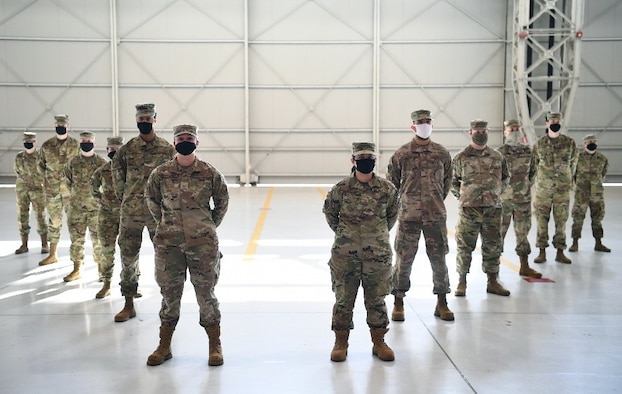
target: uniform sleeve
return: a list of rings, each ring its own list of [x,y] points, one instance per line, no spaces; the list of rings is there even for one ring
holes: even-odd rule
[[[117,198],[121,201],[123,200],[125,186],[127,166],[125,155],[125,151],[124,147],[121,147],[114,156],[112,161],[111,168],[111,172],[114,192]]]
[[[443,183],[444,181],[443,190],[443,199],[445,199],[449,193],[451,189],[453,171],[451,157],[448,151],[444,160],[444,174]]]
[[[390,187],[389,191],[390,195],[388,200],[386,216],[387,220],[388,229],[391,230],[395,224],[397,220],[399,208],[399,196],[398,192],[396,188],[389,184]]]
[[[387,178],[399,191],[401,184],[400,186],[401,180],[401,167],[398,158],[396,154],[391,157],[387,170]]]
[[[145,199],[149,210],[156,223],[159,225],[162,217],[162,207],[161,209],[162,198],[160,182],[159,172],[156,167],[151,173],[148,178],[147,182],[145,186]]]
[[[576,169],[578,161],[579,152],[575,142],[574,139],[571,139],[571,155],[570,166],[571,174],[574,178],[574,174],[576,173]]]
[[[461,178],[461,172],[459,166],[459,158],[455,156],[452,162],[452,176],[451,187],[450,191],[458,201],[460,197],[460,188],[462,179]]]
[[[73,179],[72,168],[71,166],[72,160],[70,160],[64,165],[63,170],[63,177],[65,182],[67,186],[71,189],[73,185]]]
[[[45,150],[41,149],[39,152],[37,164],[38,170],[41,175],[41,176],[45,177],[46,169],[46,165]]]
[[[336,233],[338,227],[339,221],[339,215],[341,207],[341,190],[335,185],[328,193],[325,200],[323,208],[323,213],[325,214],[326,220],[330,228]]]
[[[13,167],[14,171],[18,178],[22,176],[23,174],[23,167],[19,156],[18,154],[15,158]]]
[[[91,178],[91,193],[94,198],[98,201],[101,201],[102,193],[101,194],[102,174],[102,167],[99,167],[93,174]]]
[[[503,155],[501,155],[501,168],[502,172],[501,177],[501,190],[500,194],[504,194],[503,193],[507,188],[509,184],[510,178],[510,173],[507,161]]]
[[[228,209],[229,199],[228,189],[226,183],[225,179],[223,175],[218,172],[214,178],[212,187],[213,193],[214,209],[212,213],[212,219],[217,228],[220,225]]]
[[[531,151],[530,164],[528,175],[530,190],[533,185],[535,181],[536,172],[537,168],[536,160],[536,156],[533,151]]]
[[[606,176],[608,172],[609,164],[608,159],[607,157],[603,155],[604,157],[604,164],[602,174],[602,175],[603,180]]]

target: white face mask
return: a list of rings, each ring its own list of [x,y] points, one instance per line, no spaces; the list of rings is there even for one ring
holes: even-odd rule
[[[423,123],[424,124],[419,124],[415,125],[416,130],[415,133],[418,136],[423,139],[426,139],[430,137],[432,132],[432,128],[433,128],[431,124]]]

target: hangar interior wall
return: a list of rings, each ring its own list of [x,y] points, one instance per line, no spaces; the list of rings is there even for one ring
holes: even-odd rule
[[[11,176],[14,157],[22,148],[21,133],[26,130],[38,132],[38,144],[53,136],[53,114],[69,113],[73,136],[84,129],[97,132],[98,152],[103,153],[106,136],[121,135],[127,140],[137,134],[133,106],[140,102],[155,102],[158,114],[156,128],[161,136],[172,140],[172,126],[182,123],[196,124],[200,130],[199,156],[217,166],[232,182],[332,182],[348,173],[351,141],[374,140],[380,151],[378,167],[382,173],[392,152],[411,138],[409,113],[418,108],[430,108],[435,119],[434,139],[455,153],[468,143],[466,133],[470,119],[481,118],[489,121],[492,147],[500,144],[503,119],[516,116],[510,73],[513,1],[429,0],[414,1],[346,0],[37,0],[27,1],[7,0],[0,2],[0,175]],[[622,28],[622,0],[601,0],[586,2],[583,33],[581,76],[568,133],[579,142],[585,133],[598,134],[600,149],[610,158],[610,178],[622,177]]]

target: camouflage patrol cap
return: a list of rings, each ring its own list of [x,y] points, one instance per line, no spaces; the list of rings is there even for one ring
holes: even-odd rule
[[[546,118],[547,122],[548,121],[552,119],[557,119],[561,120],[562,118],[562,114],[558,112],[550,112],[552,113],[547,113]]]
[[[375,155],[375,149],[376,147],[374,143],[370,142],[353,142],[352,145],[352,155],[355,156],[359,155],[368,154]]]
[[[509,119],[504,122],[504,127],[516,126],[520,127],[521,125],[518,119]]]
[[[193,136],[198,139],[197,127],[193,125],[181,124],[183,125],[180,125],[174,126],[173,130],[174,136],[175,137],[179,135],[188,134]]]
[[[488,122],[484,120],[480,119],[475,119],[470,121],[470,127],[471,129],[482,128],[487,129]]]
[[[140,103],[135,106],[136,110],[136,117],[143,115],[147,115],[154,116],[154,118],[156,113],[155,110],[155,104],[153,103]]]
[[[24,132],[23,135],[22,139],[24,142],[29,141],[36,141],[36,133],[32,132]]]
[[[123,137],[117,136],[113,136],[111,137],[107,137],[107,147],[118,147],[123,145]]]
[[[597,139],[596,135],[592,134],[587,134],[589,135],[584,136],[583,141],[588,141],[592,140],[596,141]]]
[[[65,114],[54,115],[55,121],[56,123],[61,124],[67,124],[68,122],[69,116]]]
[[[81,133],[80,131],[79,137],[82,138],[93,139],[95,138],[95,134],[93,132],[89,131],[82,131]]]
[[[424,119],[428,119],[432,120],[431,113],[430,111],[426,110],[417,110],[411,113],[411,119],[414,121],[422,120]]]

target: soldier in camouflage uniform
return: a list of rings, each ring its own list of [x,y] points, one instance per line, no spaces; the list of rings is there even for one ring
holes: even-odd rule
[[[36,142],[36,133],[30,132],[24,132],[22,140],[25,150],[16,155],[14,163],[14,171],[16,175],[16,190],[17,212],[20,236],[22,244],[15,252],[15,254],[20,254],[28,252],[28,240],[30,229],[30,209],[31,203],[35,213],[38,226],[37,231],[41,238],[41,253],[48,253],[47,226],[45,214],[45,197],[43,187],[43,179],[38,170],[38,158],[39,154],[35,146]]]
[[[516,118],[504,122],[504,144],[497,150],[504,156],[511,176],[508,186],[500,197],[502,204],[502,220],[501,231],[502,241],[504,240],[512,220],[516,239],[516,245],[515,250],[519,257],[520,261],[519,275],[536,278],[540,278],[542,274],[529,267],[528,256],[531,252],[528,236],[531,226],[531,187],[535,179],[536,169],[534,157],[526,137],[522,132],[520,123]]]
[[[220,314],[219,303],[214,292],[219,277],[221,256],[216,229],[221,223],[228,208],[229,196],[224,176],[213,166],[196,158],[195,150],[199,143],[196,125],[178,125],[173,128],[175,148],[178,153],[174,159],[156,168],[149,177],[145,191],[148,207],[157,225],[155,239],[155,271],[156,281],[161,289],[162,303],[159,315],[161,321],[159,346],[148,358],[147,365],[158,365],[171,358],[171,338],[180,316],[180,305],[187,272],[195,289],[200,315],[199,324],[205,328],[209,338],[209,366],[223,365],[223,358],[220,337]]]
[[[157,116],[154,103],[136,104],[136,119],[139,135],[131,139],[119,149],[112,162],[112,175],[116,197],[121,201],[121,215],[118,241],[119,245],[122,265],[120,285],[122,294],[126,300],[123,309],[113,318],[117,322],[124,322],[136,316],[133,299],[137,294],[139,274],[139,254],[142,242],[143,229],[147,227],[152,242],[155,234],[156,224],[148,209],[144,196],[144,191],[147,180],[152,170],[173,158],[175,151],[174,147],[166,140],[156,135],[153,126],[156,122]]]
[[[49,139],[43,143],[39,152],[39,158],[38,165],[40,173],[43,177],[47,211],[48,215],[48,239],[50,243],[49,255],[38,264],[46,265],[58,262],[57,249],[61,234],[63,210],[67,215],[70,195],[69,190],[65,182],[63,172],[65,164],[72,158],[79,154],[79,146],[78,141],[68,135],[70,128],[68,115],[55,115],[55,125],[56,136]]]
[[[603,230],[602,223],[605,213],[605,209],[603,181],[608,171],[608,160],[606,156],[597,151],[597,139],[595,135],[589,134],[583,138],[583,150],[579,155],[575,175],[575,189],[574,204],[572,210],[572,216],[573,220],[572,229],[572,233],[573,243],[569,249],[570,253],[578,251],[578,240],[581,236],[584,219],[589,206],[590,211],[592,234],[595,239],[595,245],[594,250],[601,252],[611,252],[611,249],[602,244]]]
[[[67,221],[71,241],[70,252],[70,257],[74,265],[73,271],[63,279],[66,283],[81,278],[80,269],[84,261],[84,248],[86,232],[88,228],[93,248],[93,257],[99,268],[102,261],[101,246],[99,240],[97,226],[97,202],[91,193],[91,177],[96,170],[106,163],[104,159],[96,154],[94,150],[95,142],[95,134],[89,131],[80,132],[80,155],[70,159],[63,170],[70,193],[70,200]]]
[[[388,181],[375,175],[373,171],[376,159],[375,152],[375,144],[366,142],[354,142],[352,146],[353,173],[333,186],[326,196],[323,209],[328,224],[335,234],[329,264],[336,301],[333,308],[332,329],[335,333],[336,339],[331,355],[331,361],[345,361],[347,354],[349,333],[353,326],[353,310],[359,286],[363,286],[367,320],[373,344],[372,353],[383,361],[394,361],[394,351],[383,341],[389,322],[385,300],[392,288],[392,252],[389,240],[389,232],[397,220],[398,208],[398,196],[396,188]]]
[[[431,140],[432,128],[432,120],[430,110],[418,110],[411,113],[413,124],[412,128],[415,134],[410,142],[398,148],[389,161],[387,177],[399,191],[400,200],[399,221],[395,242],[396,260],[393,294],[395,298],[392,320],[401,321],[405,320],[403,302],[403,298],[410,287],[410,278],[413,262],[417,252],[421,233],[424,233],[427,254],[432,268],[433,294],[437,294],[437,304],[433,314],[445,321],[454,321],[454,315],[447,306],[446,296],[450,291],[448,271],[445,256],[448,252],[447,230],[446,223],[447,215],[444,201],[450,190],[452,173],[450,153],[445,147]]]
[[[119,230],[120,214],[121,201],[117,197],[114,192],[111,170],[111,162],[116,152],[123,144],[123,137],[107,137],[107,155],[111,161],[106,163],[95,171],[91,179],[92,194],[99,206],[97,217],[97,226],[102,253],[102,260],[99,268],[100,280],[103,281],[103,288],[95,295],[98,299],[106,297],[110,294],[110,283],[113,273],[116,243]]]
[[[576,144],[572,138],[561,134],[561,125],[562,115],[558,113],[548,113],[546,122],[547,134],[539,138],[533,148],[537,171],[534,207],[537,220],[537,234],[536,245],[540,250],[539,255],[534,259],[534,263],[542,263],[546,261],[546,254],[545,250],[548,245],[548,225],[552,209],[555,225],[555,233],[552,241],[553,245],[557,250],[556,261],[567,264],[572,262],[563,252],[566,247],[566,239],[565,228],[569,213],[570,190],[572,189],[573,181],[578,155]]]
[[[465,296],[467,284],[466,277],[470,270],[472,254],[476,246],[477,238],[481,233],[482,267],[488,278],[487,292],[507,297],[511,293],[498,282],[499,260],[502,248],[501,229],[501,218],[502,212],[500,196],[507,186],[509,179],[509,174],[506,162],[502,155],[497,151],[487,146],[488,134],[487,121],[477,119],[470,122],[470,128],[469,135],[472,142],[455,156],[452,161],[453,173],[451,192],[459,200],[459,209],[456,230],[457,253],[456,266],[459,277],[459,282],[455,292],[455,296]]]

